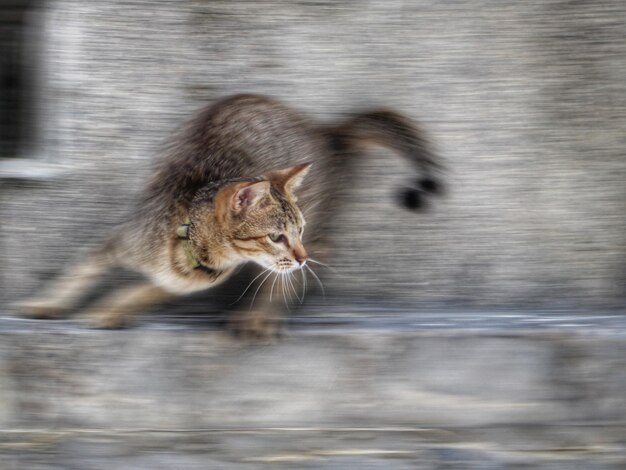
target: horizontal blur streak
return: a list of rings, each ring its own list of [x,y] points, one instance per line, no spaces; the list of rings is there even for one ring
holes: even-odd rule
[[[300,313],[294,312],[295,333],[274,346],[243,346],[214,331],[214,314],[240,294],[246,278],[215,295],[172,304],[138,328],[119,332],[91,331],[75,324],[17,320],[4,310],[0,326],[0,468],[54,470],[62,468],[256,468],[281,461],[295,468],[430,468],[453,464],[468,469],[501,468],[509,462],[533,463],[533,469],[569,469],[573,460],[583,468],[614,469],[624,466],[625,354],[623,311],[626,294],[626,80],[626,4],[621,0],[574,2],[564,0],[422,1],[153,1],[11,0],[0,5],[0,296],[3,306],[34,292],[123,218],[142,185],[162,143],[193,111],[222,96],[246,91],[274,96],[320,120],[331,120],[351,111],[378,106],[396,108],[422,124],[446,166],[447,193],[422,213],[407,212],[395,203],[410,167],[382,148],[365,154],[338,192],[340,212],[328,234],[334,245],[328,268],[316,266],[327,294],[311,293]],[[130,275],[119,272],[108,283],[124,282]]]

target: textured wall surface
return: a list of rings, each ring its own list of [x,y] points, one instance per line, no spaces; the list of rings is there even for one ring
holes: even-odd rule
[[[29,156],[62,166],[62,174],[47,182],[5,183],[0,191],[2,296],[7,301],[25,295],[75,257],[80,246],[92,244],[123,214],[139,189],[162,140],[194,110],[217,97],[238,92],[256,92],[275,96],[325,121],[347,112],[374,105],[393,106],[421,121],[448,167],[449,193],[425,214],[411,214],[394,205],[393,194],[408,167],[399,158],[382,150],[367,154],[356,174],[347,175],[341,193],[343,209],[333,230],[338,248],[331,264],[341,275],[325,278],[329,289],[350,297],[382,296],[402,302],[426,305],[613,307],[623,305],[626,289],[626,159],[624,154],[626,119],[626,4],[622,1],[576,2],[562,0],[429,2],[425,1],[249,1],[103,1],[51,0],[32,17],[34,27],[44,32],[39,55],[43,65],[32,69],[38,84],[40,137]]]
[[[401,322],[397,328],[299,328],[278,345],[252,347],[205,328],[155,324],[119,332],[87,330],[62,322],[0,320],[0,468],[23,470],[99,469],[103,470],[206,469],[299,469],[414,469],[619,470],[626,464],[626,384],[624,319],[616,315],[612,319],[586,317],[586,335],[567,325],[567,318],[555,316],[551,325],[518,327],[533,317],[500,319],[501,326],[472,330],[450,322],[449,327],[427,327],[423,322],[418,331]]]

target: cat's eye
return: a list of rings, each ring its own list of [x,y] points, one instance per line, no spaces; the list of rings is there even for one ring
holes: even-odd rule
[[[277,243],[281,243],[287,245],[288,245],[288,241],[285,235],[284,234],[274,233],[270,233],[268,236],[272,242]]]

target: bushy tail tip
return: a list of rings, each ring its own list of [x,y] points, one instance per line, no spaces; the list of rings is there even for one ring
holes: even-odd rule
[[[428,202],[428,197],[431,195],[441,195],[443,192],[443,185],[437,180],[433,178],[424,178],[417,181],[414,187],[406,187],[401,190],[398,196],[399,201],[402,206],[410,210],[416,211],[426,209]]]

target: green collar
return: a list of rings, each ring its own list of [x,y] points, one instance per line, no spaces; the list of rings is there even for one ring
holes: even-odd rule
[[[188,265],[194,269],[200,270],[210,274],[216,274],[220,271],[200,263],[193,253],[189,236],[189,231],[191,226],[191,222],[188,217],[185,222],[178,227],[176,233],[178,238],[181,242],[186,259],[187,257]]]

